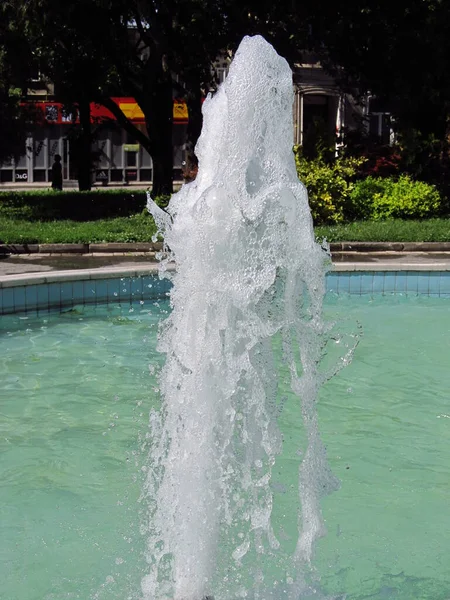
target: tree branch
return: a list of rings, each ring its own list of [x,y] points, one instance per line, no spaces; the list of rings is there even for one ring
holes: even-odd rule
[[[141,39],[145,40],[146,45],[150,47],[154,44],[154,41],[151,35],[148,30],[145,30],[142,24],[142,19],[137,9],[134,16],[135,23]]]
[[[103,97],[97,100],[99,104],[103,105],[106,108],[113,114],[120,126],[122,127],[142,145],[149,153],[152,156],[153,145],[148,137],[130,121],[112,98],[107,97]]]

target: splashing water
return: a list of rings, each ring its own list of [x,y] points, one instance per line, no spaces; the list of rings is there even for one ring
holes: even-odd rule
[[[168,356],[161,377],[162,410],[151,414],[151,446],[145,492],[149,508],[146,528],[148,572],[141,583],[144,599],[200,600],[213,594],[217,600],[238,597],[268,598],[272,594],[303,599],[316,592],[306,580],[315,541],[326,532],[319,505],[320,497],[336,488],[337,483],[327,467],[325,450],[319,436],[315,404],[320,384],[333,373],[321,374],[318,367],[329,329],[322,319],[325,272],[329,257],[325,249],[315,242],[305,186],[298,181],[292,150],[293,129],[292,118],[293,90],[290,67],[262,37],[243,39],[226,80],[215,95],[203,102],[204,125],[196,150],[199,160],[198,178],[172,197],[166,213],[149,200],[149,208],[164,235],[167,257],[162,263],[163,271],[171,260],[177,265],[171,297],[172,311],[161,330],[160,349]],[[277,592],[270,578],[270,567],[280,547],[271,523],[273,496],[270,476],[283,444],[276,420],[280,410],[280,372],[274,350],[275,345],[282,345],[284,366],[292,390],[298,397],[307,439],[299,472],[300,515],[298,522],[298,540],[289,564],[284,565],[285,580]]]

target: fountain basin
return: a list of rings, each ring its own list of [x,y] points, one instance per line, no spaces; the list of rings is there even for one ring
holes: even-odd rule
[[[2,414],[1,456],[2,510],[0,542],[2,558],[1,575],[4,597],[34,600],[63,598],[138,599],[140,578],[147,567],[141,555],[144,547],[139,511],[149,407],[158,405],[156,374],[163,358],[155,349],[158,322],[169,308],[162,289],[157,298],[111,296],[108,304],[77,304],[59,311],[45,305],[1,317],[2,350],[0,383]],[[449,310],[446,274],[330,274],[327,285],[340,293],[328,293],[324,310],[330,318],[350,317],[361,322],[364,334],[351,365],[325,386],[320,395],[319,420],[333,470],[342,482],[341,490],[322,501],[328,535],[318,543],[315,565],[321,576],[321,589],[330,596],[345,592],[350,599],[446,599],[450,592],[447,558],[450,551],[449,480],[450,417],[448,413]],[[291,530],[295,528],[297,511],[295,454],[297,441],[296,408],[287,402],[279,421],[286,443],[273,477],[275,531],[283,545],[292,544]],[[133,280],[118,277],[111,289],[128,290]],[[385,283],[385,295],[375,292]],[[390,295],[391,284],[401,293]],[[362,287],[369,280],[371,288]]]

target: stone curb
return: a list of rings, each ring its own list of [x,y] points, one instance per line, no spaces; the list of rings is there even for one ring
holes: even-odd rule
[[[62,253],[66,254],[68,253],[85,254],[89,252],[89,244],[38,244],[38,252],[46,254],[57,253]]]
[[[36,253],[55,254],[81,254],[114,253],[156,252],[162,249],[162,241],[152,243],[105,243],[83,244],[0,244],[0,254],[32,254]],[[339,242],[330,244],[331,252],[439,252],[450,252],[450,242]]]
[[[104,253],[107,252],[152,252],[157,251],[162,249],[162,242],[157,242],[153,243],[103,243],[89,244],[89,253],[93,253],[100,252]]]
[[[330,250],[333,252],[387,252],[385,251],[398,252],[450,252],[450,242],[339,242],[337,243],[330,243]]]

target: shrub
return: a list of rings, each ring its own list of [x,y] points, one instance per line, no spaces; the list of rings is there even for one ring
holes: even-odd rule
[[[393,184],[393,180],[386,178],[368,176],[364,179],[356,181],[348,197],[344,211],[345,215],[345,219],[351,221],[355,220],[372,219],[374,207],[374,202],[385,194],[389,195],[389,190]]]
[[[386,191],[380,198],[376,197],[374,203],[373,219],[377,220],[389,218],[415,219],[435,216],[440,212],[441,204],[441,198],[435,186],[419,181],[413,181],[408,175],[403,175],[391,186]]]
[[[405,219],[421,219],[436,216],[441,212],[442,202],[440,195],[435,186],[419,181],[414,181],[407,175],[403,175],[397,180],[369,177],[356,183],[350,195],[347,211],[347,217],[354,219],[364,219],[381,220],[394,218]]]
[[[364,162],[364,158],[337,158],[329,163],[321,156],[313,160],[307,160],[302,154],[301,147],[296,146],[294,150],[298,177],[304,184],[308,190],[310,207],[313,218],[315,224],[330,223],[338,223],[344,221],[344,208],[353,188],[353,181],[359,168]]]
[[[361,170],[360,176],[388,177],[391,176],[398,176],[400,172],[402,160],[401,148],[397,145],[384,144],[380,143],[380,138],[376,135],[366,132],[364,124],[365,118],[357,117],[359,125],[358,129],[345,131],[345,146],[341,150],[345,156],[354,156],[359,157],[363,156],[366,160]]]
[[[367,163],[364,167],[364,173],[378,177],[388,177],[398,175],[400,167],[401,156],[397,148],[388,146],[388,147],[385,146],[367,155]]]

